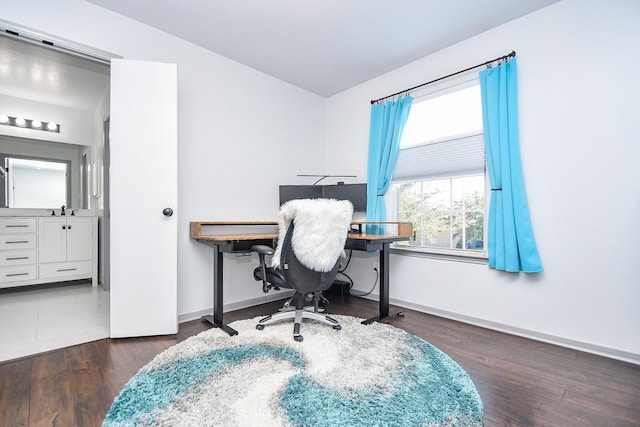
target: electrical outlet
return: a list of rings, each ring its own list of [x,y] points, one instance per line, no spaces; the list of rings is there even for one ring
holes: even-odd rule
[[[379,271],[379,261],[373,261],[373,269],[377,271]]]

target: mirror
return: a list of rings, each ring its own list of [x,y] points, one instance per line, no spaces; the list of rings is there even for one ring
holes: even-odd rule
[[[89,148],[85,146],[0,135],[0,208],[28,208],[59,209],[63,205],[69,209],[89,209]]]

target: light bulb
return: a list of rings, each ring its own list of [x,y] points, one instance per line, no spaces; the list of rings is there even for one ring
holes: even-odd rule
[[[1,123],[5,124],[9,122],[9,117],[6,115],[0,115],[0,123]]]
[[[47,129],[50,131],[56,131],[58,126],[56,123],[50,122],[47,125]]]
[[[36,119],[37,120],[32,120],[31,125],[34,128],[40,128],[42,126],[42,122],[41,121]]]
[[[15,124],[18,126],[25,126],[26,122],[24,118],[20,117],[16,117],[15,120]]]

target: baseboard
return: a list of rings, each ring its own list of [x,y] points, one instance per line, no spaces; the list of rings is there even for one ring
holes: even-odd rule
[[[293,291],[280,291],[278,292],[274,292],[255,298],[235,303],[223,305],[223,312],[233,311],[258,305],[278,300],[289,298],[293,293]],[[178,323],[183,323],[185,322],[199,319],[203,316],[212,314],[212,307],[203,310],[182,314],[178,316]]]
[[[477,318],[405,301],[390,298],[390,304],[424,313],[433,315],[485,328],[555,345],[602,356],[638,365],[640,365],[640,354],[633,353],[556,336],[538,332]],[[363,298],[378,301],[378,295],[370,295]]]
[[[634,364],[640,365],[640,354],[633,353],[556,336],[529,330],[456,313],[431,307],[390,298],[390,304],[424,313],[433,315],[485,328],[555,345],[606,357]],[[235,303],[224,305],[224,312],[237,310],[290,297],[292,292],[283,291]],[[212,308],[184,314],[178,316],[179,323],[195,320],[212,313]],[[373,294],[362,297],[371,300],[378,301],[378,296]]]

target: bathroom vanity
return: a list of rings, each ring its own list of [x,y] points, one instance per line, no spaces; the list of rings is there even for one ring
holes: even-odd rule
[[[97,285],[97,217],[67,216],[33,217],[0,217],[0,288],[4,288],[90,278],[93,286]]]

